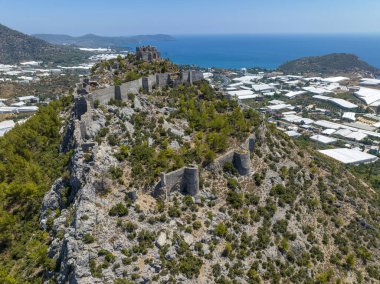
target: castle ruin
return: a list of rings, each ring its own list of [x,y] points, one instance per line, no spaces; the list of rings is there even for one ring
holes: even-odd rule
[[[138,60],[142,60],[150,62],[157,60],[161,58],[161,54],[160,53],[156,48],[157,47],[149,46],[142,46],[140,47],[136,47],[136,56]]]

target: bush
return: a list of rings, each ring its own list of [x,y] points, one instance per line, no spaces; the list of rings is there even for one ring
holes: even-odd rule
[[[237,193],[231,190],[229,191],[228,191],[226,200],[228,204],[232,206],[235,209],[241,208],[244,204],[244,198],[242,193]]]
[[[229,174],[237,176],[238,175],[238,171],[237,170],[234,166],[232,162],[228,162],[226,163],[225,163],[223,167],[223,171],[226,173],[230,173]]]
[[[168,215],[173,218],[179,218],[181,216],[181,212],[179,208],[176,206],[173,206],[169,207],[168,211]]]
[[[233,249],[231,243],[229,243],[227,242],[223,251],[222,255],[225,257],[230,257],[232,254]]]
[[[94,242],[95,240],[95,239],[90,233],[86,233],[83,237],[83,242],[86,244],[90,244]]]
[[[236,179],[230,178],[227,180],[227,184],[228,188],[233,189],[237,189],[239,186],[238,181]]]
[[[223,223],[219,223],[215,228],[214,232],[215,234],[216,235],[220,237],[225,237],[227,235],[228,231],[227,226]]]
[[[122,177],[123,175],[123,170],[120,168],[115,166],[111,166],[109,169],[109,174],[110,172],[111,176],[114,180],[116,180]]]
[[[96,278],[101,278],[103,276],[102,273],[102,267],[101,265],[97,265],[95,259],[91,259],[89,264],[91,275]]]
[[[111,216],[115,216],[122,217],[128,215],[128,208],[124,205],[122,203],[118,203],[110,209],[109,214]]]
[[[187,252],[185,256],[180,259],[178,264],[179,266],[179,271],[183,274],[189,279],[191,279],[197,277],[203,264],[203,261],[199,258],[195,257],[191,252]]]
[[[200,229],[202,227],[202,223],[199,221],[195,221],[193,224],[193,229],[196,230]]]

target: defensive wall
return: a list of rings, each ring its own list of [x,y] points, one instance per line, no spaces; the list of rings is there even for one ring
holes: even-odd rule
[[[203,79],[203,73],[199,71],[184,71],[186,72],[172,73],[168,73],[156,74],[145,77],[140,78],[136,80],[124,83],[119,86],[112,86],[94,91],[92,94],[89,94],[89,98],[92,106],[96,100],[101,104],[107,104],[111,99],[120,100],[128,100],[128,94],[138,94],[142,90],[146,92],[151,92],[154,88],[175,87],[184,83],[192,84]],[[86,90],[80,87],[77,91],[78,94],[86,94]]]
[[[197,166],[191,166],[189,167],[184,167],[175,171],[167,173],[161,173],[160,181],[156,186],[154,190],[153,195],[157,197],[162,196],[166,196],[170,195],[170,193],[174,191],[178,191],[192,196],[196,196],[199,192],[199,170]]]

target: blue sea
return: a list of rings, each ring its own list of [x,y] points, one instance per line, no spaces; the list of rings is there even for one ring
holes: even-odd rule
[[[139,44],[152,44],[158,47],[162,53],[163,57],[169,58],[173,61],[179,64],[190,64],[202,67],[215,67],[236,69],[246,67],[259,67],[271,69],[276,68],[287,61],[307,56],[315,56],[333,53],[351,53],[355,54],[365,61],[374,66],[380,68],[380,34],[378,35],[200,35],[174,36],[177,40],[164,42],[145,42]],[[136,46],[129,46],[133,48]]]

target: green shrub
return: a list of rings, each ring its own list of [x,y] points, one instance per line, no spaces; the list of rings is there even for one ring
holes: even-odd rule
[[[238,182],[237,180],[233,178],[229,178],[227,181],[227,184],[228,188],[233,189],[233,190],[238,188],[239,186]]]
[[[223,237],[225,237],[227,235],[228,231],[227,226],[223,223],[219,223],[215,228],[214,232],[216,236]]]
[[[236,193],[235,191],[229,190],[231,191],[228,191],[226,200],[229,205],[235,209],[237,209],[243,207],[244,203],[244,197],[242,193]]]
[[[128,208],[124,205],[122,203],[118,203],[110,209],[109,214],[111,216],[115,216],[122,217],[128,215]]]
[[[223,167],[223,171],[226,173],[230,173],[229,174],[237,176],[238,175],[238,171],[237,170],[234,166],[232,162],[228,162],[226,163],[225,163]]]
[[[94,242],[95,240],[95,239],[90,233],[86,233],[83,237],[83,242],[86,244],[90,244]]]
[[[109,173],[110,173],[112,178],[115,180],[120,179],[123,175],[123,170],[120,168],[115,166],[111,166],[109,169]]]

